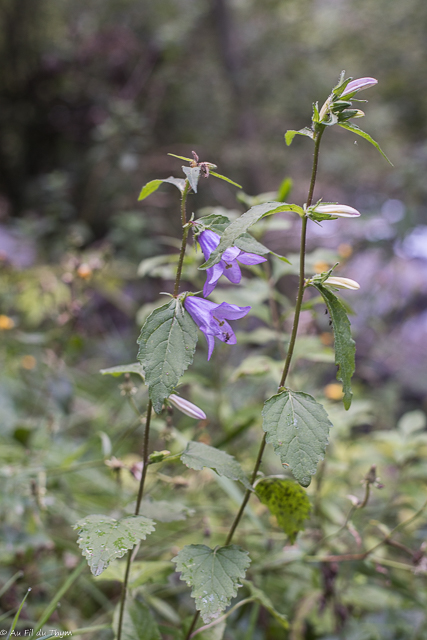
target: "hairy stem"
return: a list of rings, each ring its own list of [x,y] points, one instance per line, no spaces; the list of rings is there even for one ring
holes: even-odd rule
[[[149,437],[152,409],[152,403],[149,399],[147,409],[144,432],[143,449],[142,456],[143,460],[143,464],[140,483],[134,515],[139,515],[140,506],[143,494],[144,488],[148,465],[148,453]],[[123,622],[123,618],[130,572],[132,553],[133,549],[129,549],[127,556],[127,561],[123,585],[122,586],[119,617],[117,635],[117,640],[121,640]],[[136,409],[139,415],[143,417],[137,408],[135,401],[132,405],[134,409]]]
[[[188,192],[189,194],[190,186],[188,179],[186,179],[185,186],[182,194],[181,203],[181,218],[183,231],[182,240],[177,269],[173,296],[177,297],[179,290],[182,268],[185,254],[188,235],[189,231],[189,227],[186,226],[187,222],[186,209],[186,203]]]

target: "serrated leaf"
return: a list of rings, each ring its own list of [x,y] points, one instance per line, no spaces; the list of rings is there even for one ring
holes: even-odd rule
[[[251,581],[247,580],[242,580],[242,584],[248,589],[251,595],[257,601],[275,618],[284,629],[288,629],[289,625],[288,621],[285,615],[278,612],[275,608],[269,597],[260,589],[255,586]]]
[[[168,522],[185,520],[189,516],[194,515],[194,510],[178,502],[171,502],[163,500],[155,501],[149,498],[142,500],[140,507],[140,513],[148,518],[152,518],[160,522]]]
[[[335,341],[335,363],[338,367],[337,375],[337,379],[342,382],[344,395],[343,400],[344,407],[348,410],[350,408],[352,399],[351,380],[353,374],[355,370],[355,343],[351,335],[351,327],[344,304],[329,288],[321,285],[314,285],[321,294],[327,306],[331,318]]]
[[[138,341],[140,345],[138,357],[145,371],[145,382],[149,388],[149,393],[155,412],[160,413],[163,402],[174,390],[184,372],[192,362],[197,342],[197,326],[179,301],[174,299],[150,314],[142,328]]]
[[[198,183],[201,171],[201,166],[191,167],[187,167],[183,166],[182,169],[187,178],[189,182],[190,186],[195,194],[197,191]]]
[[[209,260],[200,266],[200,269],[206,269],[214,265],[219,262],[224,251],[234,245],[235,241],[241,236],[253,225],[259,220],[265,216],[271,215],[278,212],[293,211],[303,215],[304,213],[303,209],[297,205],[277,202],[270,202],[254,206],[227,227],[221,236],[221,240],[217,248],[211,254]]]
[[[139,195],[138,200],[139,201],[143,200],[157,190],[162,183],[168,183],[172,184],[178,188],[182,193],[185,185],[185,179],[175,178],[171,176],[171,177],[164,179],[156,179],[149,182],[143,187]]]
[[[305,127],[303,129],[296,131],[298,130],[288,130],[285,134],[285,141],[287,146],[290,146],[293,140],[296,135],[302,135],[309,138],[314,139],[314,133],[311,128]]]
[[[132,373],[140,375],[143,380],[145,376],[143,368],[140,363],[132,363],[127,365],[121,365],[105,369],[101,369],[100,372],[103,375],[111,375],[115,377],[128,373]]]
[[[258,482],[255,490],[258,497],[263,504],[267,506],[269,510],[277,519],[278,524],[288,536],[291,544],[295,542],[298,532],[304,530],[304,522],[309,515],[311,508],[310,502],[304,489],[297,483],[292,480],[275,478],[265,478]]]
[[[121,637],[121,640],[161,640],[161,635],[159,629],[155,620],[147,606],[139,600],[133,599],[128,595],[126,600],[123,617]],[[120,602],[115,609],[113,620],[113,627],[116,640],[118,636],[118,627],[120,612]]]
[[[248,489],[252,488],[241,467],[234,457],[221,450],[199,442],[189,442],[185,450],[181,456],[181,461],[190,468],[196,470],[202,470],[204,466],[213,469],[219,476],[224,476],[230,479],[239,481]]]
[[[220,233],[222,233],[225,229],[230,223],[229,218],[223,215],[215,214],[211,214],[199,218],[194,222],[204,224],[204,227],[209,228]]]
[[[387,161],[392,166],[394,166],[382,150],[379,145],[369,134],[365,132],[356,125],[347,122],[345,123],[339,122],[339,126],[356,134],[360,136],[365,139],[373,145]]]
[[[262,413],[263,417],[263,428],[267,435],[266,441],[272,444],[276,453],[280,456],[282,464],[289,466],[296,480],[303,486],[309,486],[312,477],[316,472],[317,463],[323,458],[328,440],[329,428],[332,426],[324,409],[312,396],[302,392],[295,392],[287,389],[273,396],[265,402]]]
[[[130,549],[141,540],[145,540],[147,535],[154,531],[154,521],[143,516],[130,516],[118,520],[104,515],[90,515],[74,524],[73,528],[79,530],[78,544],[82,551],[82,555],[87,559],[91,572],[98,577],[108,566],[113,559],[120,558]]]
[[[222,175],[210,170],[210,175],[211,175],[218,178],[223,180],[241,189],[242,189],[242,186],[228,178],[228,177]]]
[[[176,570],[181,573],[181,579],[185,580],[187,584],[192,587],[192,596],[195,600],[196,609],[199,610],[205,623],[209,623],[220,615],[230,603],[232,598],[236,596],[240,581],[245,575],[246,570],[250,563],[248,552],[236,545],[231,545],[211,549],[205,545],[198,544],[185,546],[172,561],[176,563]]]

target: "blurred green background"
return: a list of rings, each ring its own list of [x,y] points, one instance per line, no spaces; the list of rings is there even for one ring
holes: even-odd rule
[[[425,413],[427,409],[427,121],[427,4],[419,0],[126,0],[1,0],[0,5],[0,402],[1,511],[5,535],[0,547],[2,565],[0,596],[5,621],[14,612],[28,586],[34,586],[25,619],[29,629],[80,558],[71,524],[89,512],[119,513],[124,503],[133,500],[137,485],[131,473],[122,481],[103,461],[117,454],[131,470],[141,451],[140,436],[121,381],[100,377],[98,369],[135,360],[139,326],[159,301],[159,291],[170,291],[180,231],[178,191],[166,185],[141,204],[136,201],[142,185],[153,178],[182,177],[181,163],[166,153],[189,156],[193,150],[241,185],[248,196],[277,190],[284,177],[293,180],[290,202],[305,202],[313,152],[311,141],[297,137],[290,148],[285,147],[284,131],[309,125],[313,101],[324,102],[343,68],[351,77],[374,76],[379,84],[362,95],[366,117],[356,122],[376,139],[395,166],[391,168],[369,143],[335,127],[325,135],[315,196],[356,207],[363,215],[356,221],[341,220],[309,228],[309,272],[341,263],[336,273],[359,281],[361,290],[345,297],[356,313],[350,317],[358,348],[354,408],[346,415],[340,408],[327,318],[304,311],[294,382],[326,402],[335,430],[325,471],[310,495],[323,491],[323,510],[318,508],[301,546],[307,551],[314,531],[330,534],[343,524],[348,510],[347,493],[361,495],[360,482],[371,464],[377,464],[387,486],[356,524],[371,544],[378,539],[369,527],[370,517],[393,527],[421,507],[426,481]],[[344,609],[334,611],[327,585],[335,580],[293,556],[280,556],[284,535],[276,529],[265,542],[253,522],[272,526],[262,509],[245,525],[255,549],[255,577],[274,593],[278,608],[297,621],[290,640],[321,638],[415,640],[427,637],[425,565],[416,572],[389,563],[409,562],[405,555],[345,566],[336,587]],[[209,366],[202,336],[194,368],[186,374],[184,391],[210,416],[210,423],[196,426],[188,418],[164,416],[155,423],[153,448],[179,451],[183,437],[227,446],[249,472],[259,439],[261,402],[277,385],[277,349],[267,334],[269,289],[265,281],[246,278],[240,288],[217,289],[218,300],[253,305],[253,314],[239,334],[237,348],[218,347]],[[148,542],[148,558],[166,560],[203,531],[219,543],[236,504],[236,493],[204,474],[202,483],[214,506],[210,512],[195,475],[168,481],[153,475],[149,488],[159,497],[173,498],[186,487],[198,513],[192,524],[180,523]],[[60,629],[108,623],[120,592],[118,583],[93,581],[86,573],[51,620]],[[144,597],[166,624],[177,625],[174,608],[183,616],[192,614],[187,591],[175,578],[144,587]],[[189,211],[213,206],[234,216],[246,210],[251,200],[226,183],[209,178],[190,199]],[[287,217],[277,227],[265,225],[263,242],[282,255],[294,256],[298,249],[298,231]],[[277,288],[286,332],[295,295],[295,271],[275,262],[270,275]],[[232,625],[233,640],[282,638],[284,634],[261,617],[257,631],[247,610]],[[202,289],[203,277],[192,253],[183,272],[188,288]],[[404,544],[421,546],[426,534],[424,519],[421,530],[412,528]],[[356,542],[349,533],[328,551],[344,553]],[[281,472],[273,453],[266,455],[265,472]],[[145,390],[138,387],[137,403],[144,406]],[[169,610],[158,605],[157,593],[169,603]],[[324,609],[313,606],[324,593]],[[111,639],[107,630],[93,637]],[[165,471],[185,475],[186,468]]]

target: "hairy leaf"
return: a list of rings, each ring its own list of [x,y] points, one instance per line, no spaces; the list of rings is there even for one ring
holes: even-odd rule
[[[164,179],[156,179],[149,182],[143,187],[139,195],[138,200],[139,201],[143,200],[157,190],[162,183],[168,183],[172,184],[178,188],[182,193],[185,185],[185,179],[175,178],[171,176],[171,177]]]
[[[263,606],[279,623],[283,628],[288,629],[289,625],[288,621],[285,615],[280,613],[275,609],[273,604],[268,596],[260,589],[255,586],[251,581],[247,580],[242,580],[242,584],[250,591],[251,596]]]
[[[148,607],[142,602],[132,598],[128,595],[126,599],[123,618],[121,640],[161,640],[161,635],[156,622]],[[115,609],[113,621],[113,627],[115,635],[115,640],[118,636],[118,628],[120,612],[120,602]]]
[[[246,570],[250,563],[248,552],[236,545],[231,545],[211,549],[205,545],[198,544],[185,546],[172,561],[176,563],[176,570],[181,573],[181,577],[192,589],[192,596],[195,600],[196,609],[200,611],[204,622],[208,623],[217,618],[230,603],[231,599],[236,596],[240,581],[245,575]]]
[[[327,306],[331,319],[334,333],[335,343],[335,364],[338,366],[337,379],[342,382],[344,395],[343,399],[343,403],[346,410],[350,409],[352,398],[351,383],[351,379],[355,369],[355,343],[351,335],[351,326],[347,314],[346,309],[341,300],[327,287],[320,285],[315,285],[318,290],[321,294]]]
[[[187,167],[183,166],[182,169],[187,178],[189,182],[190,186],[195,193],[197,193],[198,183],[200,176],[201,171],[201,167],[198,166],[194,167]]]
[[[323,458],[328,440],[329,428],[332,426],[324,409],[314,398],[304,392],[296,392],[286,389],[273,396],[265,402],[262,413],[263,417],[263,428],[267,435],[267,442],[273,444],[274,450],[280,457],[283,465],[289,466],[294,476],[302,486],[308,486],[311,481],[311,477],[316,471],[317,463]]]
[[[279,212],[290,211],[297,212],[300,216],[304,213],[302,208],[296,205],[277,202],[269,202],[258,205],[255,205],[227,227],[222,235],[220,243],[217,248],[213,251],[208,261],[201,265],[200,269],[207,269],[220,261],[221,257],[225,250],[234,245],[235,241],[241,236],[254,224],[263,217]]]
[[[163,402],[174,390],[184,372],[192,362],[197,341],[197,326],[183,307],[181,301],[173,299],[168,303],[157,309],[148,317],[142,328],[138,341],[140,345],[138,357],[145,371],[145,381],[149,388],[149,393],[154,409],[158,414],[161,410]]]
[[[140,375],[143,380],[145,376],[143,368],[140,363],[133,363],[126,365],[121,365],[105,369],[101,369],[100,372],[103,375],[111,375],[115,377],[128,373],[134,373]]]
[[[339,126],[356,134],[360,136],[365,139],[373,145],[387,161],[392,166],[393,166],[392,162],[391,162],[375,140],[367,133],[365,132],[356,125],[347,122],[343,123],[344,122],[338,122]]]
[[[90,515],[74,524],[73,528],[79,530],[79,538],[77,542],[82,550],[82,555],[87,559],[91,572],[98,577],[113,559],[120,558],[140,540],[145,540],[147,535],[154,531],[154,522],[150,519],[143,516],[129,516],[120,520],[116,520],[110,517],[101,515]]]
[[[200,470],[206,467],[213,469],[218,475],[227,477],[227,478],[240,481],[247,489],[251,489],[251,485],[245,475],[239,464],[234,457],[221,450],[199,442],[189,442],[185,450],[181,456],[181,461],[191,469]]]
[[[215,214],[210,214],[199,218],[194,222],[198,223],[202,223],[205,227],[210,229],[221,234],[230,223],[229,217],[223,215]]]
[[[256,493],[261,502],[266,505],[271,513],[276,516],[278,524],[288,536],[291,544],[293,544],[297,536],[298,532],[304,530],[304,522],[310,513],[311,507],[310,502],[304,489],[297,483],[292,480],[275,478],[266,478],[259,481],[256,486]]]
[[[172,502],[166,501],[165,500],[155,501],[150,498],[146,498],[141,502],[140,509],[140,513],[149,518],[153,518],[157,521],[164,522],[168,522],[185,520],[187,516],[191,516],[194,512],[194,510],[176,501]]]
[[[293,140],[296,135],[301,135],[314,139],[314,133],[311,128],[305,127],[303,129],[296,131],[298,130],[288,130],[285,134],[285,141],[287,146],[290,146]]]

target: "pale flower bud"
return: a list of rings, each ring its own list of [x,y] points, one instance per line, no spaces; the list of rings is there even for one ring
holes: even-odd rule
[[[183,413],[191,417],[199,420],[206,419],[206,414],[198,407],[192,403],[185,399],[175,394],[171,394],[168,399],[171,403],[173,405]]]
[[[335,287],[348,289],[352,290],[356,290],[360,289],[360,285],[356,281],[349,278],[334,276],[330,276],[322,283],[325,285],[331,285]]]
[[[360,212],[350,206],[337,204],[318,204],[313,211],[315,213],[326,214],[334,216],[343,217],[356,217],[360,216]]]
[[[379,82],[374,78],[368,77],[364,77],[366,78],[361,78],[354,80],[349,83],[340,97],[342,98],[349,94],[372,87]]]

